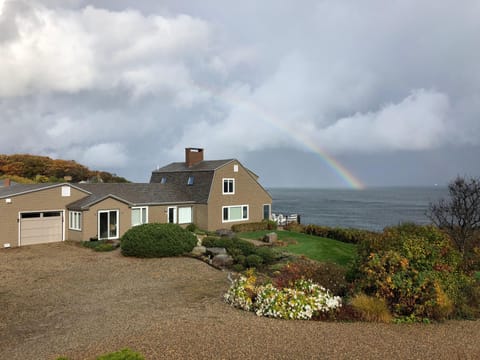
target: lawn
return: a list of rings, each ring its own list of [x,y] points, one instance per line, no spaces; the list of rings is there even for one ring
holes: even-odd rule
[[[287,251],[296,254],[304,255],[311,259],[323,262],[329,261],[344,266],[348,264],[354,257],[356,249],[356,245],[341,242],[326,238],[294,232],[284,231],[276,231],[279,239],[288,243],[293,242],[284,248]],[[258,240],[271,231],[258,231],[254,232],[247,232],[239,234],[239,237],[249,239],[253,239]]]

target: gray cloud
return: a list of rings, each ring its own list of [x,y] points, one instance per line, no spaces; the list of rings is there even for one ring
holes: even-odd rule
[[[478,150],[480,143],[480,48],[480,9],[475,1],[415,1],[389,2],[371,0],[359,2],[351,0],[294,2],[248,1],[229,6],[220,1],[194,3],[184,0],[159,2],[153,1],[38,1],[0,1],[0,152],[30,152],[84,161],[88,165],[115,171],[134,180],[146,180],[151,169],[157,165],[181,158],[185,146],[205,146],[209,158],[236,156],[241,159],[264,158],[259,165],[285,178],[285,174],[269,164],[268,156],[279,151],[306,157],[305,144],[315,144],[353,167],[360,163],[366,165],[356,171],[359,178],[371,184],[372,158],[386,155],[392,161],[424,153],[438,153],[424,159],[437,159],[444,153],[466,154],[462,149]],[[342,180],[330,174],[322,184],[329,186],[343,185]],[[449,162],[449,174],[459,170],[458,161]],[[332,171],[321,166],[312,172],[319,174]],[[385,175],[385,184],[395,182]]]

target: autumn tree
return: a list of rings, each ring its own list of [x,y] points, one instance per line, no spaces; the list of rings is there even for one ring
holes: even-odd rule
[[[427,214],[434,224],[448,233],[459,251],[462,253],[465,259],[467,253],[472,251],[478,245],[480,225],[480,178],[472,178],[466,179],[462,177],[458,177],[448,185],[449,198],[440,200],[436,203],[431,204]]]

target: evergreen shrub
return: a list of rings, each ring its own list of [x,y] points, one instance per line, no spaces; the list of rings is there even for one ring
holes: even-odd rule
[[[126,232],[121,239],[121,250],[123,255],[148,258],[160,257],[177,256],[190,252],[197,245],[197,240],[195,235],[175,224],[168,224],[150,223],[133,227]]]
[[[240,232],[250,232],[254,231],[271,230],[276,230],[277,228],[277,224],[275,221],[269,220],[264,220],[260,222],[248,223],[247,223],[232,225],[231,230],[237,233]]]

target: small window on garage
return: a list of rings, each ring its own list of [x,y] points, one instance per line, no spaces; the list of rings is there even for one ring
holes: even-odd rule
[[[43,213],[43,217],[57,217],[61,216],[61,213],[57,211],[55,212],[45,212]]]
[[[36,212],[38,213],[22,213],[21,216],[22,219],[33,218],[40,218],[41,214],[41,213]]]

